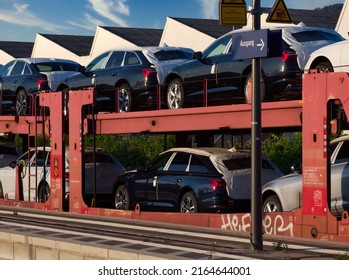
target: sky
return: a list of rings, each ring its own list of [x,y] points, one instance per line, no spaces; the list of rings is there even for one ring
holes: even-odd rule
[[[1,0],[0,11],[0,41],[13,41],[34,42],[37,33],[46,34],[87,35],[93,36],[96,30],[96,26],[105,26],[141,28],[156,28],[163,29],[165,25],[167,17],[218,19],[219,17],[218,10],[219,0]],[[344,3],[345,0],[284,0],[287,8],[304,9],[312,9],[338,3]],[[272,7],[276,0],[260,0],[261,7]],[[253,6],[253,0],[244,0],[248,6]]]

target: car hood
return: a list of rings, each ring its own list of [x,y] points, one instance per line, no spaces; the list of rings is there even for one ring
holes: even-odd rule
[[[277,178],[276,179],[262,185],[262,191],[266,190],[265,189],[277,186],[287,186],[291,184],[299,182],[302,183],[302,174],[298,173],[293,173]]]
[[[58,87],[66,78],[78,73],[80,72],[72,71],[53,71],[51,72],[42,72],[42,74],[46,75],[48,80],[49,86],[52,91],[57,91]]]

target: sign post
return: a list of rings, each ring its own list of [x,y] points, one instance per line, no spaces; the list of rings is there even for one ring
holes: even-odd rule
[[[251,237],[250,241],[252,250],[263,250],[262,227],[262,204],[261,169],[262,165],[261,160],[261,81],[261,58],[252,58],[252,83],[253,87],[252,96],[252,105],[251,128],[252,146],[251,153],[252,151],[251,159],[252,179],[251,202]],[[260,0],[254,0],[252,12],[253,14],[253,30],[257,32],[261,29],[261,11]]]

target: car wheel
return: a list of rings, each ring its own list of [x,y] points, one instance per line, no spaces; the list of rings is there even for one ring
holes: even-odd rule
[[[118,88],[119,92],[119,106],[118,111],[121,112],[127,112],[131,111],[131,90],[128,84],[123,84]]]
[[[169,109],[174,109],[183,108],[184,100],[184,92],[182,83],[180,79],[174,79],[174,80],[170,82],[169,86],[168,86],[166,99],[167,101],[167,105]]]
[[[50,193],[50,188],[47,182],[43,182],[45,183],[40,184],[38,191],[38,202],[44,203],[45,202],[48,200]]]
[[[328,61],[323,61],[319,63],[313,68],[316,69],[318,73],[334,72],[334,70],[332,64]]]
[[[273,195],[268,197],[267,197],[262,206],[263,212],[269,213],[270,212],[281,212],[283,211],[282,208],[279,198],[275,195]]]
[[[244,90],[245,103],[250,104],[252,103],[252,82],[252,73],[249,73],[245,81]],[[261,77],[261,87],[260,85],[261,93],[261,101],[262,103],[265,99],[265,84],[264,79],[265,78]]]
[[[23,116],[27,115],[28,109],[28,100],[26,91],[23,89],[17,93],[16,100],[16,112],[18,116]]]
[[[127,187],[124,185],[122,185],[118,187],[115,193],[115,197],[114,202],[115,200],[115,208],[121,210],[129,210],[130,206],[129,192],[128,191]]]
[[[184,194],[180,202],[180,212],[183,213],[194,213],[198,212],[198,207],[196,198],[194,193],[192,192],[188,192]]]

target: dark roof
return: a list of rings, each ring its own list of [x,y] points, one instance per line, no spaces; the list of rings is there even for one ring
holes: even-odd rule
[[[163,31],[162,29],[154,29],[136,28],[132,28],[110,27],[105,27],[103,26],[102,28],[136,45],[137,46],[158,46],[160,43],[161,38]]]
[[[94,38],[94,36],[90,36],[70,35],[63,35],[43,34],[39,34],[42,36],[61,46],[75,54],[79,56],[85,56],[90,54],[90,53]]]
[[[172,19],[177,21],[192,28],[208,35],[214,38],[217,38],[233,30],[234,29],[239,29],[242,27],[240,26],[233,26],[235,27],[225,25],[221,25],[219,24],[219,20],[209,19],[203,19],[183,18],[172,18]]]
[[[26,42],[8,41],[0,41],[0,49],[7,53],[13,57],[15,58],[30,57],[32,53],[34,44],[33,42]]]
[[[340,10],[336,11],[312,10],[289,9],[288,8],[289,13],[294,24],[299,24],[297,23],[303,22],[307,26],[314,27],[318,27],[331,29],[335,29],[338,20],[340,15]],[[263,13],[271,13],[271,8],[262,8]]]
[[[331,29],[335,29],[340,13],[340,11],[333,11],[311,10],[288,9],[290,15],[294,24],[302,22],[307,26],[314,27],[318,27]],[[211,19],[204,19],[182,18],[171,18],[177,21],[192,28],[215,38],[217,38],[225,34],[234,29],[239,29],[243,26],[234,26],[220,25],[219,20]],[[262,13],[271,13],[271,8],[262,8]]]

